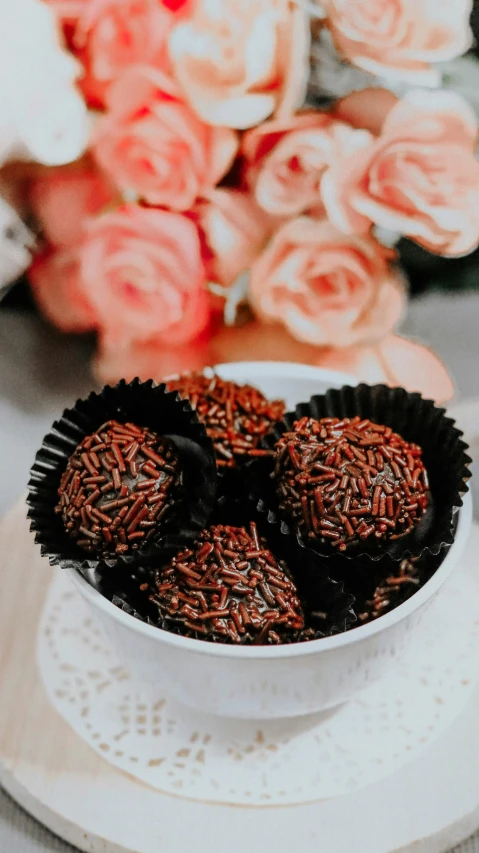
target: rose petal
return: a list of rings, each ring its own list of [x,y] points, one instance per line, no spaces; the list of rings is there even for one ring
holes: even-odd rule
[[[395,335],[390,335],[373,347],[352,347],[348,349],[331,349],[321,354],[317,363],[325,368],[343,371],[354,375],[359,380],[370,384],[385,383],[393,387],[400,386],[411,392],[419,392],[425,397],[441,403],[451,399],[454,395],[454,387],[445,367],[434,353],[424,346]]]

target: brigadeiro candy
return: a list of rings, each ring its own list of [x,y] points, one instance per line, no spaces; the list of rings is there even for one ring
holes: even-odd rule
[[[189,403],[161,385],[136,379],[128,383],[121,381],[115,387],[107,386],[65,410],[45,437],[32,466],[28,492],[29,516],[36,541],[52,564],[80,570],[98,590],[116,588],[121,573],[120,590],[127,577],[126,567],[147,566],[172,553],[177,546],[192,542],[209,521],[215,500],[216,466],[213,444]]]
[[[373,621],[401,604],[414,594],[418,588],[427,578],[426,573],[421,569],[420,562],[417,558],[406,559],[394,564],[389,574],[374,587],[370,595],[358,595],[356,603],[359,624],[364,624]]]
[[[224,525],[214,525],[204,530],[192,547],[183,550],[165,567],[156,573],[153,593],[149,599],[158,607],[161,627],[190,637],[218,642],[241,644],[276,644],[298,638],[305,625],[303,613],[297,590],[285,563],[276,559],[268,548],[265,540],[259,537],[255,523],[250,523],[249,528]]]
[[[422,450],[417,444],[406,441],[392,429],[361,417],[343,418],[328,417],[318,420],[305,416],[294,423],[292,430],[284,433],[276,444],[275,481],[281,511],[294,522],[297,530],[306,538],[327,541],[341,551],[358,542],[370,539],[395,540],[406,536],[420,521],[428,506],[429,494],[428,476],[422,460]]]
[[[60,514],[68,536],[76,541],[77,545],[88,553],[104,556],[127,553],[146,543],[156,533],[173,509],[182,477],[182,467],[179,453],[172,440],[129,422],[123,423],[110,419],[82,441],[69,459],[58,490],[59,500],[55,511]]]
[[[365,575],[379,584],[389,570],[388,560],[399,561],[410,557],[437,556],[454,542],[458,511],[467,488],[469,458],[460,432],[443,409],[416,393],[383,385],[362,384],[329,390],[297,405],[295,411],[286,413],[282,421],[274,424],[261,443],[271,455],[250,464],[250,498],[256,511],[283,532],[295,534],[299,545],[328,560],[328,574],[348,581],[348,575]]]
[[[168,388],[179,392],[181,396],[187,398],[199,417],[214,445],[218,467],[223,468],[234,468],[256,456],[262,456],[266,453],[260,447],[261,439],[269,430],[272,423],[281,419],[285,411],[285,403],[281,400],[270,401],[257,389],[249,384],[241,385],[234,382],[225,380],[215,374],[207,376],[203,374],[194,373],[181,376],[168,382]]]

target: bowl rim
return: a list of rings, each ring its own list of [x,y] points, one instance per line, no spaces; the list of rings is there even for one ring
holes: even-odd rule
[[[312,379],[319,379],[323,382],[330,382],[334,385],[339,386],[346,384],[358,385],[358,379],[351,374],[344,372],[301,363],[282,361],[253,361],[245,360],[241,361],[219,363],[213,366],[214,371],[226,378],[234,379],[245,372],[249,373],[254,371],[258,377],[264,376],[289,379],[293,378]]]
[[[463,504],[458,513],[458,521],[455,539],[441,564],[431,578],[411,597],[388,613],[374,621],[333,636],[305,642],[271,646],[239,646],[218,644],[174,634],[136,619],[116,606],[95,589],[78,571],[68,571],[70,580],[83,597],[95,608],[127,629],[157,643],[202,656],[228,658],[232,660],[274,660],[309,656],[324,653],[359,643],[399,623],[416,611],[435,595],[457,564],[467,541],[472,521],[472,499],[469,491],[463,498]],[[233,379],[244,371],[257,370],[258,374],[271,375],[272,368],[286,378],[309,378],[340,383],[351,382],[352,378],[345,374],[308,365],[295,364],[287,362],[250,362],[246,361],[215,365],[215,369]],[[357,380],[353,379],[352,384],[357,384]]]

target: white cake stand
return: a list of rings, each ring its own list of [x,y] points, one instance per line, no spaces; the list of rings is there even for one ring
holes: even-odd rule
[[[197,853],[233,853],[299,850],[306,852],[349,853],[353,848],[363,853],[442,853],[472,833],[479,825],[479,688],[471,692],[466,708],[433,744],[391,776],[352,793],[292,806],[254,807],[211,804],[163,794],[104,761],[71,729],[50,705],[38,674],[35,660],[37,627],[53,569],[40,558],[28,532],[25,504],[20,503],[7,515],[0,528],[0,782],[23,807],[55,833],[81,850],[100,853],[184,853],[191,848]],[[473,574],[479,561],[479,526],[474,526],[464,560],[465,567]]]

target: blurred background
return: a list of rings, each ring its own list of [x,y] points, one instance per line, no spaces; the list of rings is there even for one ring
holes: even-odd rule
[[[136,376],[154,379],[224,361],[245,360],[295,361],[342,370],[356,380],[402,385],[448,405],[459,405],[472,428],[479,399],[479,165],[476,157],[479,108],[479,4],[468,1],[398,3],[387,0],[221,0],[0,0],[0,513],[4,513],[24,492],[34,452],[60,411],[93,388]],[[67,850],[0,796],[0,850]]]
[[[272,0],[216,4],[200,0],[18,0],[15,5],[1,0],[1,55],[6,73],[0,92],[0,454],[2,474],[0,510],[5,510],[24,489],[33,453],[57,412],[93,387],[125,377],[155,378],[224,361],[254,359],[290,360],[336,368],[365,381],[403,385],[440,401],[479,399],[477,371],[479,174],[476,151],[479,104],[478,4],[457,0],[439,6],[419,1],[414,11],[398,3]]]

